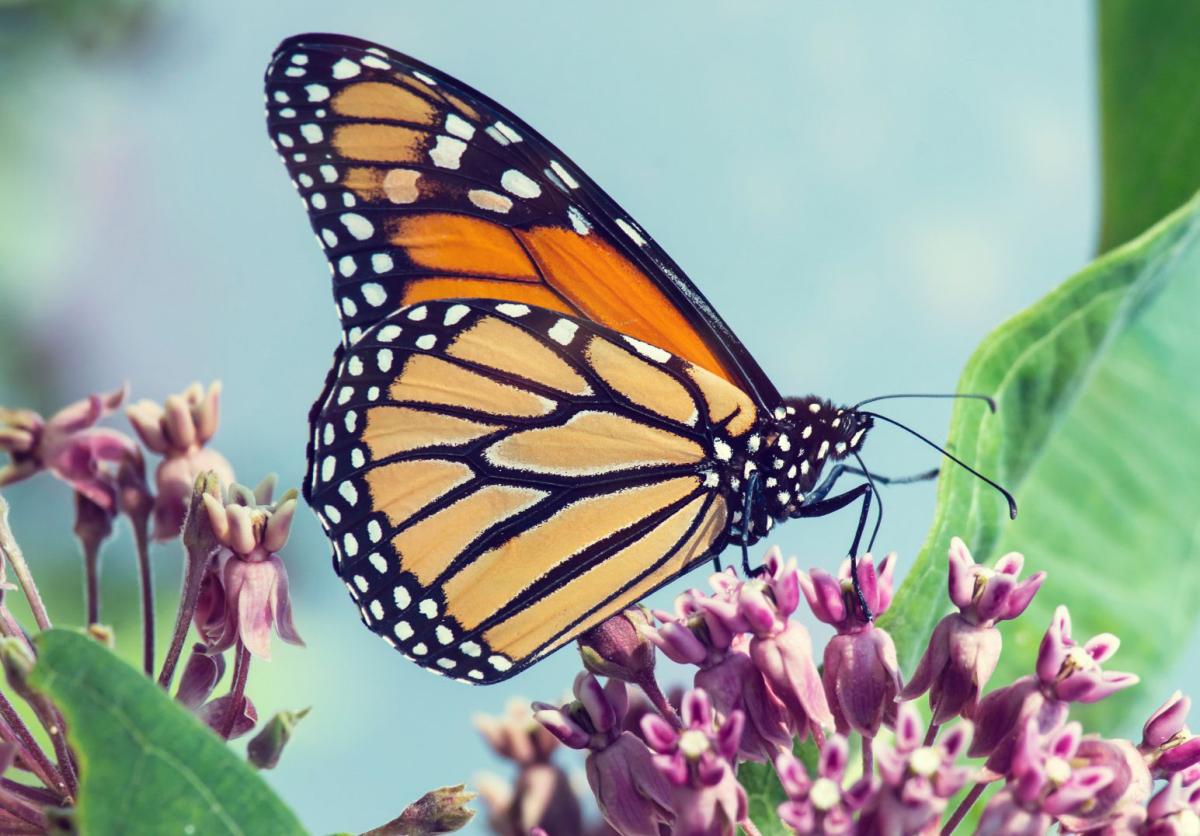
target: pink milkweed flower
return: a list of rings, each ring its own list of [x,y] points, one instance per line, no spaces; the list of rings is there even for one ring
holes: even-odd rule
[[[145,399],[127,407],[126,414],[132,426],[147,448],[163,457],[157,468],[155,480],[157,492],[154,511],[154,537],[158,540],[170,539],[179,535],[196,478],[203,472],[214,471],[224,485],[232,484],[234,475],[231,465],[220,453],[204,446],[216,432],[219,416],[220,382],[213,382],[206,393],[199,383],[194,383],[181,394],[168,396],[163,405]]]
[[[1153,779],[1142,755],[1130,741],[1121,739],[1104,739],[1094,735],[1082,737],[1072,759],[1072,763],[1076,768],[1089,767],[1107,770],[1112,776],[1111,782],[1091,794],[1085,804],[1059,815],[1060,827],[1066,832],[1085,832],[1101,836],[1130,832],[1145,819],[1147,803],[1151,795]]]
[[[34,411],[0,409],[0,451],[9,454],[10,462],[0,468],[0,487],[21,481],[44,469],[70,485],[75,491],[111,515],[115,515],[119,509],[118,499],[120,488],[117,475],[123,464],[139,472],[143,467],[141,452],[134,440],[115,430],[96,426],[97,422],[118,408],[127,394],[127,387],[109,393],[93,395],[62,408],[47,420]]]
[[[1135,674],[1102,670],[1101,664],[1109,659],[1118,649],[1120,642],[1114,635],[1105,633],[1091,638],[1081,647],[1071,639],[1071,620],[1066,606],[1058,606],[1050,627],[1042,640],[1037,661],[1037,675],[1044,691],[1061,701],[1088,703],[1096,702],[1118,691],[1136,684],[1140,680]]]
[[[963,720],[945,731],[936,745],[924,746],[920,717],[915,707],[905,702],[897,710],[894,746],[876,745],[876,762],[881,784],[860,817],[859,825],[861,833],[918,834],[935,822],[945,809],[950,798],[962,788],[971,776],[971,770],[956,763],[967,747],[972,725]]]
[[[1015,746],[1005,788],[990,800],[981,819],[978,833],[984,836],[1042,836],[1059,817],[1088,808],[1095,795],[1113,782],[1115,775],[1109,767],[1076,764],[1076,755],[1080,744],[1081,726],[1077,723],[1070,723],[1042,734],[1034,717],[1027,720]]]
[[[1070,616],[1066,608],[1059,606],[1039,648],[1036,676],[1024,676],[1008,686],[994,690],[978,703],[973,715],[977,732],[969,753],[971,757],[987,756],[986,767],[996,775],[1007,773],[1013,745],[1029,717],[1037,717],[1040,733],[1047,733],[1064,723],[1070,702],[1094,702],[1137,683],[1140,679],[1134,674],[1102,670],[1101,664],[1113,655],[1120,644],[1112,634],[1100,634],[1079,647],[1071,638]]]
[[[825,646],[822,678],[826,696],[839,734],[845,735],[854,730],[869,738],[876,735],[881,725],[894,720],[896,696],[902,687],[895,645],[889,634],[864,617],[851,582],[851,561],[842,564],[838,578],[818,569],[799,574],[800,588],[817,618],[836,627],[837,635]],[[895,554],[886,556],[877,570],[869,553],[859,560],[859,581],[867,605],[876,616],[885,612],[892,599]]]
[[[220,653],[240,640],[251,653],[265,659],[270,659],[270,639],[272,628],[289,644],[304,645],[293,624],[286,568],[277,554],[287,542],[297,502],[295,490],[289,491],[276,503],[270,504],[269,488],[265,482],[257,496],[248,489],[236,484],[229,488],[226,504],[205,493],[203,499],[213,534],[221,546],[213,557],[201,585],[194,621],[211,654]]]
[[[720,612],[727,625],[750,633],[749,654],[774,694],[789,711],[794,732],[802,739],[811,731],[819,743],[825,729],[834,726],[834,720],[814,658],[811,636],[801,623],[790,618],[798,606],[801,596],[799,575],[794,558],[784,563],[779,548],[772,548],[765,557],[763,571],[756,579],[744,582],[729,594],[733,601],[708,599],[701,603],[711,612]]]
[[[993,570],[976,564],[964,542],[955,536],[949,550],[948,594],[959,610],[943,618],[936,627],[915,672],[901,694],[901,699],[912,700],[929,690],[934,723],[942,724],[956,716],[971,717],[983,688],[994,671],[1001,652],[1002,639],[995,625],[1000,621],[1016,618],[1023,613],[1044,581],[1047,574],[1039,572],[1019,583],[1017,579],[1025,563],[1022,555],[1012,552],[1000,557]]]
[[[791,746],[791,721],[786,707],[774,694],[749,655],[749,635],[737,631],[745,627],[730,608],[704,607],[698,602],[706,596],[692,589],[675,599],[675,615],[657,610],[655,614],[662,624],[646,636],[673,661],[699,666],[692,682],[707,693],[719,717],[727,717],[733,711],[742,711],[746,717],[738,755],[743,759],[771,762],[778,753]],[[735,596],[740,583],[731,573],[725,572],[714,575],[710,580],[718,597],[728,601]]]
[[[1193,836],[1200,831],[1200,781],[1194,780],[1189,783],[1184,772],[1176,772],[1170,776],[1165,786],[1149,801],[1146,811],[1146,819],[1140,832],[1146,836]]]
[[[225,662],[223,654],[209,654],[204,644],[196,644],[185,666],[175,698],[219,734],[223,733],[231,696],[226,695],[215,700],[207,701],[225,672]],[[236,718],[228,739],[234,739],[251,731],[257,723],[257,712],[252,702],[243,696],[242,710]]]
[[[585,765],[588,782],[606,821],[619,833],[628,836],[656,836],[673,822],[671,786],[655,766],[652,755],[643,740],[621,727],[628,703],[624,682],[612,678],[603,688],[592,674],[581,673],[574,682],[575,701],[560,708],[535,702],[535,718],[564,744],[572,748],[588,750]]]
[[[509,702],[506,714],[501,717],[478,715],[474,718],[475,725],[486,741],[498,755],[515,763],[519,771],[515,783],[511,786],[496,777],[478,781],[480,794],[488,808],[488,818],[492,831],[503,836],[525,836],[539,826],[552,833],[578,833],[582,826],[582,810],[566,774],[551,758],[560,745],[558,739],[536,720],[528,702],[515,699]]]
[[[798,834],[824,834],[838,836],[855,833],[853,815],[868,802],[874,790],[873,776],[864,776],[847,789],[843,785],[848,761],[849,749],[846,738],[838,733],[829,737],[821,748],[816,781],[810,778],[806,769],[790,752],[780,753],[775,762],[776,772],[788,797],[777,809],[780,819]]]
[[[1138,750],[1146,758],[1155,777],[1162,778],[1200,763],[1200,738],[1192,734],[1185,721],[1191,706],[1190,698],[1177,691],[1152,714],[1143,727],[1143,738]]]
[[[678,730],[658,715],[648,715],[642,718],[643,737],[651,749],[658,753],[652,760],[670,785],[674,818],[672,833],[678,836],[732,836],[748,815],[748,800],[745,791],[737,781],[732,761],[736,755],[745,717],[738,710],[732,713],[721,723],[717,722],[708,696],[699,688],[684,693],[681,709],[683,728]]]

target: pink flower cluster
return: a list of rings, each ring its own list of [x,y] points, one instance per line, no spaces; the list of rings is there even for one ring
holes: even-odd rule
[[[1044,581],[1044,572],[1022,579],[1023,556],[1006,554],[991,569],[976,564],[964,543],[956,538],[949,549],[949,598],[955,609],[938,623],[911,678],[904,682],[891,636],[863,613],[853,587],[849,560],[836,577],[819,569],[803,574],[775,548],[767,553],[761,573],[745,581],[729,570],[710,577],[710,593],[691,588],[676,600],[674,612],[627,611],[579,640],[587,669],[575,682],[572,700],[560,706],[535,703],[533,718],[563,746],[586,753],[586,778],[610,833],[698,836],[759,832],[738,768],[747,761],[771,765],[786,798],[773,813],[798,834],[921,834],[952,831],[975,803],[982,803],[977,832],[992,834],[1090,833],[1181,834],[1200,832],[1200,741],[1184,724],[1191,702],[1178,692],[1147,721],[1140,743],[1088,735],[1069,716],[1071,704],[1097,701],[1137,683],[1137,676],[1105,669],[1119,642],[1107,633],[1077,644],[1066,608],[1057,609],[1030,675],[986,692],[1003,647],[997,623],[1022,616]],[[866,604],[875,615],[886,611],[892,599],[895,555],[876,562],[869,554],[858,561],[859,582]],[[692,688],[668,700],[655,682],[655,651],[692,669]],[[808,630],[793,616],[802,603],[836,632],[818,656]],[[521,821],[525,831],[556,832],[534,814]],[[626,683],[638,684],[649,700],[630,700]],[[927,694],[929,722],[913,701]],[[811,768],[796,754],[803,743],[811,754]],[[951,800],[965,791],[963,801],[951,809]],[[519,790],[508,803],[519,806]]]

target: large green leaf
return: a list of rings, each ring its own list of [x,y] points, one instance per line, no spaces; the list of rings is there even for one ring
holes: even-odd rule
[[[1080,637],[1108,629],[1126,642],[1113,667],[1137,672],[1150,681],[1145,698],[1159,698],[1165,686],[1159,682],[1195,625],[1200,577],[1196,510],[1200,505],[1200,473],[1193,454],[1200,431],[1200,198],[1196,198],[1140,238],[1104,257],[989,335],[970,359],[960,381],[960,391],[991,392],[1000,404],[995,416],[971,402],[958,402],[948,434],[957,453],[1017,491],[1022,514],[1010,523],[1003,502],[991,489],[958,467],[946,466],[939,481],[936,518],[917,560],[881,623],[894,633],[904,670],[910,672],[937,619],[946,611],[946,553],[951,535],[963,536],[981,562],[1011,548],[1025,552],[1028,570],[1047,569],[1050,577],[1030,611],[1007,630],[1004,658],[994,681],[1031,670],[1037,643],[1055,604],[1069,605]],[[1124,702],[1102,702],[1102,728],[1118,720]]]
[[[1142,0],[1101,0],[1097,3],[1103,195],[1100,250],[1107,250],[1132,238],[1187,200],[1200,185],[1200,37],[1200,4],[1184,2],[1155,3]]]
[[[88,834],[188,833],[205,834],[288,834],[305,832],[296,818],[253,769],[231,751],[216,736],[145,677],[92,640],[78,633],[55,629],[37,636],[38,661],[31,677],[31,685],[50,696],[64,712],[71,742],[80,757],[81,782],[77,818],[81,832]]]

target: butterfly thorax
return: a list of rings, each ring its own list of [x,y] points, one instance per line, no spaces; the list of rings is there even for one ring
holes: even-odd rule
[[[849,408],[835,406],[827,400],[814,396],[786,399],[765,421],[746,449],[737,486],[737,508],[750,507],[750,538],[755,541],[765,535],[775,523],[801,515],[802,508],[812,491],[820,485],[828,463],[841,461],[859,450],[872,424],[872,419]],[[754,495],[750,502],[746,502],[749,493]]]

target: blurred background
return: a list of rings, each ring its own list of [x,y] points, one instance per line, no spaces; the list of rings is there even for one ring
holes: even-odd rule
[[[552,4],[150,2],[146,0],[64,3],[3,1],[0,17],[0,404],[50,411],[85,394],[132,382],[134,398],[160,399],[197,379],[225,381],[222,427],[214,443],[251,485],[269,471],[298,486],[304,466],[307,409],[318,392],[338,333],[323,258],[264,129],[261,76],[275,43],[294,32],[333,31],[374,39],[440,67],[504,103],[573,156],[681,263],[786,394],[816,392],[843,402],[889,392],[952,391],[966,357],[986,333],[1089,261],[1096,248],[1098,177],[1093,9],[1085,2],[985,5],[771,2]],[[577,656],[566,650],[505,685],[476,690],[420,672],[365,630],[329,564],[328,547],[312,515],[305,513],[287,550],[298,626],[308,649],[279,647],[273,662],[254,665],[248,690],[264,717],[281,708],[314,707],[269,780],[314,832],[364,829],[385,822],[427,788],[466,780],[497,765],[469,724],[474,712],[499,713],[511,697],[557,700],[577,670]],[[45,479],[6,489],[18,535],[61,624],[82,622],[81,570],[71,529],[70,489]],[[112,623],[129,658],[137,657],[136,581],[131,540],[124,531],[105,551],[105,621]],[[901,571],[917,552],[933,510],[933,486],[888,489],[880,547],[899,551]],[[783,526],[774,540],[805,565],[834,566],[844,553],[856,520],[851,513]],[[866,461],[880,473],[912,473],[937,464],[929,451],[897,431],[879,428],[867,446]],[[941,439],[950,412],[940,404],[895,403],[889,413]],[[155,550],[162,608],[173,612],[181,559],[177,543]],[[657,594],[650,603],[663,607],[700,573]]]

